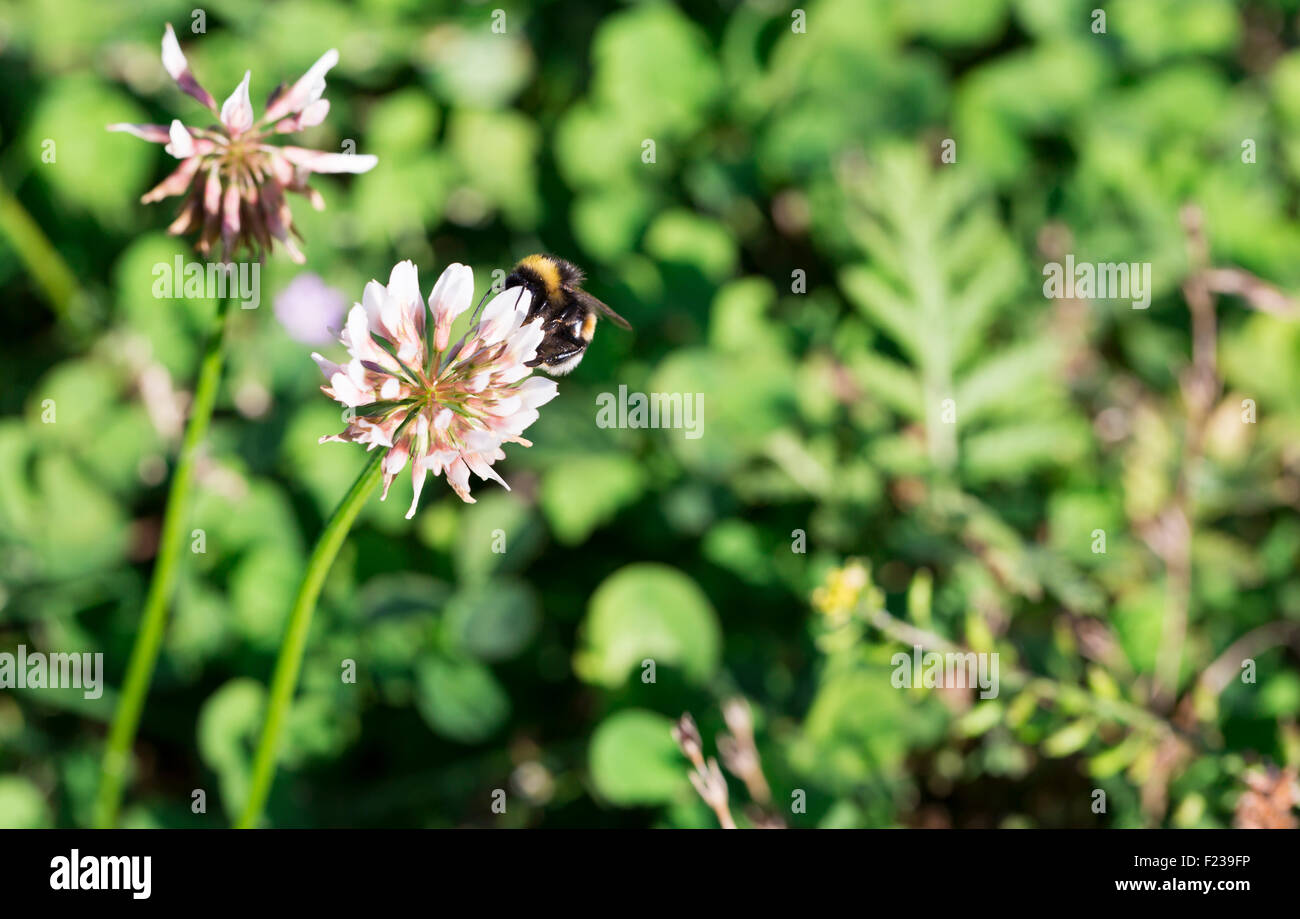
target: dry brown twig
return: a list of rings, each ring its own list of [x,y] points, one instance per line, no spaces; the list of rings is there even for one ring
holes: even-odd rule
[[[726,769],[742,779],[753,802],[744,812],[754,828],[781,829],[787,825],[773,808],[771,790],[763,771],[760,755],[754,738],[752,714],[748,701],[738,695],[724,702],[722,708],[724,719],[731,733],[720,734],[716,741]]]
[[[1144,539],[1165,566],[1167,582],[1165,610],[1150,704],[1156,711],[1174,711],[1174,723],[1187,732],[1195,728],[1196,695],[1219,695],[1244,659],[1276,645],[1297,640],[1297,624],[1278,621],[1255,629],[1232,644],[1203,671],[1179,703],[1177,692],[1192,597],[1191,546],[1195,527],[1192,485],[1204,448],[1209,422],[1223,387],[1217,371],[1217,320],[1215,294],[1238,296],[1252,309],[1286,318],[1300,318],[1298,305],[1273,286],[1239,268],[1212,268],[1201,209],[1191,205],[1184,207],[1180,215],[1187,236],[1190,272],[1182,287],[1192,322],[1192,361],[1179,380],[1188,415],[1174,495],[1166,509],[1140,529]],[[1182,753],[1172,748],[1162,751],[1155,774],[1142,790],[1145,811],[1164,811],[1164,787],[1181,765]]]
[[[672,730],[673,738],[695,768],[688,775],[697,792],[716,814],[722,829],[737,829],[729,807],[727,785],[715,758],[703,759],[702,740],[693,718],[689,713],[684,713]]]
[[[1179,379],[1187,411],[1185,436],[1173,498],[1157,518],[1142,528],[1142,536],[1166,567],[1166,599],[1152,693],[1152,704],[1157,710],[1168,711],[1175,702],[1191,603],[1192,480],[1203,449],[1206,425],[1219,395],[1220,385],[1217,373],[1217,322],[1214,297],[1207,279],[1209,253],[1200,208],[1186,206],[1180,214],[1187,237],[1191,271],[1182,288],[1192,321],[1192,363]]]
[[[743,697],[732,697],[723,703],[722,710],[729,732],[718,735],[717,746],[726,768],[743,781],[754,805],[746,809],[746,816],[755,828],[785,828],[785,823],[769,809],[772,802],[771,789],[763,773],[761,759],[754,738],[752,712],[748,702]],[[727,784],[716,759],[703,757],[702,740],[692,715],[684,713],[673,729],[673,738],[695,768],[688,774],[697,792],[716,814],[722,829],[735,829],[736,825],[730,810]]]
[[[1208,269],[1204,274],[1207,286],[1214,293],[1240,297],[1248,306],[1259,311],[1291,319],[1300,318],[1300,305],[1274,286],[1267,283],[1250,273],[1238,268]]]
[[[1298,305],[1273,286],[1239,268],[1212,268],[1201,209],[1190,205],[1182,209],[1181,218],[1187,237],[1191,271],[1182,288],[1192,321],[1192,362],[1179,380],[1187,410],[1185,437],[1173,499],[1160,515],[1140,529],[1145,540],[1166,567],[1168,588],[1151,702],[1157,710],[1166,711],[1174,708],[1191,604],[1191,545],[1194,531],[1192,483],[1203,452],[1208,423],[1223,388],[1217,372],[1217,323],[1215,294],[1238,296],[1252,309],[1289,318],[1300,318]],[[1252,644],[1263,639],[1273,645],[1284,639],[1274,637],[1274,630],[1266,627],[1253,634]],[[1222,658],[1208,669],[1217,684]],[[1220,684],[1212,690],[1216,694],[1224,687]],[[1278,625],[1288,635],[1290,627]],[[1235,644],[1225,654],[1238,651]],[[1226,666],[1236,669],[1231,658]],[[1205,673],[1198,683],[1205,686]]]
[[[1296,829],[1298,824],[1293,810],[1300,801],[1300,790],[1297,786],[1297,770],[1293,768],[1282,770],[1271,767],[1266,769],[1250,772],[1243,778],[1247,788],[1239,797],[1235,808],[1234,825],[1242,829]]]

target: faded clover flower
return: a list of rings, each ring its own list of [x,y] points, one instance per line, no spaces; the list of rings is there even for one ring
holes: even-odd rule
[[[166,144],[165,150],[180,161],[179,168],[141,198],[144,204],[187,193],[179,214],[167,230],[172,236],[198,232],[196,248],[206,258],[220,238],[223,261],[244,248],[257,258],[270,251],[277,239],[297,264],[306,260],[291,236],[297,234],[285,193],[290,190],[306,197],[317,211],[324,208],[323,198],[306,184],[311,173],[365,173],[378,163],[375,155],[327,153],[294,146],[275,146],[266,142],[273,134],[287,134],[322,123],[329,110],[329,101],[322,98],[326,74],[338,61],[337,50],[328,50],[296,83],[286,88],[283,84],[272,93],[262,118],[255,120],[249,94],[250,71],[218,111],[215,100],[195,79],[169,23],[162,39],[162,64],[181,89],[202,103],[218,118],[218,123],[208,128],[187,127],[177,118],[169,127],[149,124],[111,124],[108,131],[124,131],[151,142]]]
[[[515,287],[499,294],[486,305],[481,318],[458,343],[448,346],[452,321],[471,306],[474,276],[468,266],[453,263],[440,276],[426,302],[421,298],[415,264],[406,260],[394,266],[387,287],[374,280],[365,287],[362,303],[352,306],[341,339],[352,359],[342,367],[316,354],[312,355],[330,383],[321,390],[356,412],[343,432],[320,440],[367,443],[369,449],[390,448],[382,461],[385,498],[394,477],[410,463],[414,494],[407,518],[414,516],[426,473],[445,474],[450,485],[465,502],[474,503],[469,491],[470,472],[508,487],[491,465],[505,456],[500,446],[510,442],[531,446],[520,434],[539,417],[537,409],[557,395],[556,382],[533,375],[525,362],[533,359],[543,334],[540,321],[521,326],[529,305],[529,292]]]

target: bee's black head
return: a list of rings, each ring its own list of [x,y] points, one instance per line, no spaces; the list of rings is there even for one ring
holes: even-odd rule
[[[505,279],[503,289],[509,289],[519,287],[527,289],[532,293],[536,293],[543,285],[533,272],[516,268]]]

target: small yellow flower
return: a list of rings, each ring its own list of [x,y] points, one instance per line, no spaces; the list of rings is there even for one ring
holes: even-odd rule
[[[868,563],[854,559],[829,572],[824,583],[813,591],[812,602],[813,607],[835,623],[845,621],[857,606],[864,593],[871,585],[870,569]]]

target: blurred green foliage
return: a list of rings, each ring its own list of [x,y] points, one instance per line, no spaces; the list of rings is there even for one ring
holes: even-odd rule
[[[504,4],[504,33],[490,5],[400,0],[222,0],[195,35],[190,7],[162,1],[4,0],[0,36],[0,183],[44,231],[80,289],[53,299],[10,208],[0,207],[3,384],[0,388],[0,647],[103,652],[109,686],[98,701],[51,691],[0,690],[0,826],[82,825],[88,821],[100,747],[138,620],[183,406],[213,301],[154,299],[152,267],[188,250],[162,233],[172,211],[136,203],[168,167],[162,149],[102,128],[111,121],[194,121],[202,113],[168,80],[157,55],[164,22],[173,22],[198,78],[221,100],[250,68],[255,102],[337,46],[329,119],[303,136],[304,146],[377,154],[380,166],[362,177],[316,182],[327,209],[295,208],[309,268],[352,299],[402,257],[415,259],[425,289],[449,261],[472,264],[480,293],[520,255],[546,249],[587,267],[590,289],[633,322],[633,334],[603,323],[586,360],[499,468],[514,490],[478,485],[473,506],[431,480],[416,519],[404,521],[408,484],[367,507],[325,586],[268,816],[275,825],[713,826],[668,730],[682,710],[695,712],[710,756],[725,697],[746,695],[776,809],[789,825],[1215,826],[1229,824],[1247,767],[1300,765],[1296,652],[1262,649],[1256,682],[1198,694],[1196,676],[1242,634],[1273,621],[1300,623],[1300,324],[1219,301],[1218,355],[1223,384],[1193,476],[1190,613],[1178,695],[1194,707],[1186,751],[1169,742],[1169,715],[1151,696],[1171,578],[1147,530],[1174,496],[1189,422],[1179,381],[1191,359],[1183,204],[1202,207],[1214,265],[1237,265],[1288,291],[1300,291],[1300,62],[1297,0],[1133,0],[1111,5],[1104,34],[1083,0],[816,0],[795,11],[774,1]],[[241,804],[272,662],[309,544],[363,463],[362,450],[316,440],[343,425],[307,353],[275,320],[270,303],[297,270],[279,255],[264,266],[262,308],[237,315],[194,522],[205,548],[189,556],[136,749],[126,823],[137,826],[220,826]],[[873,595],[894,618],[1003,660],[1000,698],[891,686],[891,654],[907,646],[865,621],[829,622],[808,598],[852,556],[870,560]],[[1066,251],[1086,260],[1152,263],[1152,307],[1043,299],[1040,267]],[[619,389],[703,394],[704,435],[596,426],[596,397]],[[1258,423],[1240,423],[1242,399],[1256,400]],[[207,790],[208,813],[192,813],[192,790]]]

